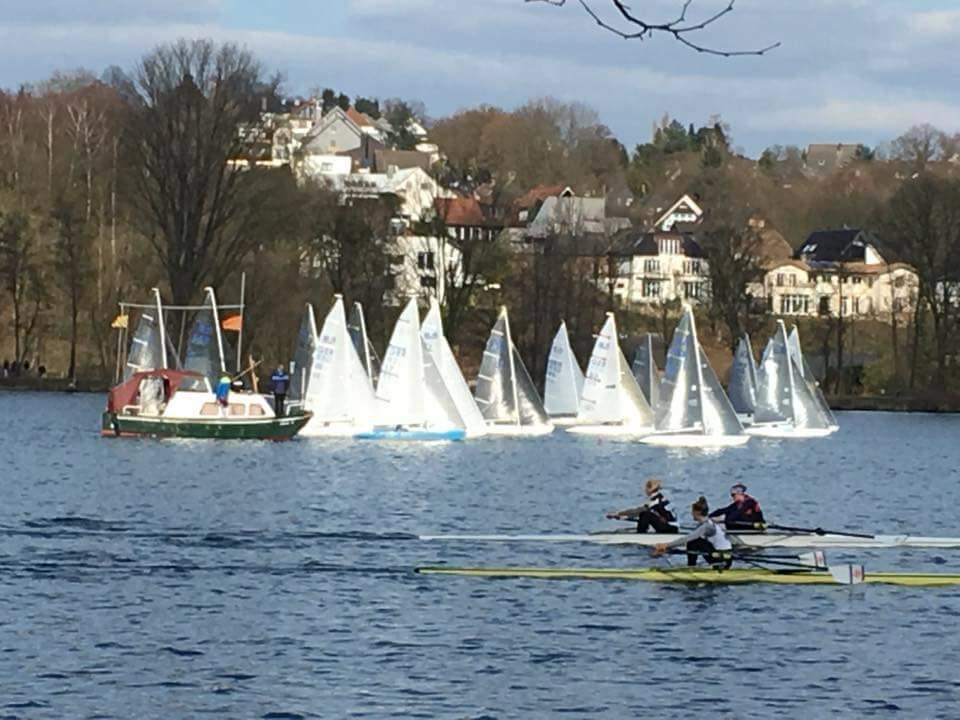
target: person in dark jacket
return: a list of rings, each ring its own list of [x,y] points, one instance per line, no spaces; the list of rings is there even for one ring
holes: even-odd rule
[[[284,404],[290,380],[289,376],[282,365],[278,365],[271,378],[275,403],[275,413],[278,418],[284,415]]]
[[[760,505],[756,499],[747,494],[745,485],[738,483],[731,487],[731,503],[710,513],[709,518],[723,517],[723,521],[727,531],[761,531],[765,529],[765,521]]]
[[[646,500],[641,506],[606,514],[608,519],[613,519],[633,521],[637,522],[636,533],[646,533],[651,529],[656,533],[677,533],[676,517],[669,509],[669,501],[662,492],[662,483],[656,479],[648,479],[645,484],[645,490]]]

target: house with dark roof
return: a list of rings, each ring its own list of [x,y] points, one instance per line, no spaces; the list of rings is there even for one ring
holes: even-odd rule
[[[648,306],[676,300],[697,304],[706,297],[708,267],[703,250],[692,233],[656,230],[648,231],[629,229],[616,234],[611,245],[611,255],[616,258],[617,276],[614,286],[614,293],[623,303]]]
[[[808,175],[819,176],[827,176],[843,168],[855,160],[859,146],[855,144],[848,144],[839,143],[835,144],[810,144],[804,154],[804,170]]]
[[[785,316],[831,316],[864,319],[908,312],[915,308],[918,276],[910,265],[885,260],[873,238],[861,228],[842,228],[815,231],[798,247],[791,258],[776,258],[766,263],[764,280],[750,289],[752,296],[764,299],[770,311]]]

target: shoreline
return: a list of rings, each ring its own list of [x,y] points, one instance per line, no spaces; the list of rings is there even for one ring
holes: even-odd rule
[[[827,396],[828,405],[834,411],[859,411],[951,414],[960,412],[960,398],[921,396],[894,396],[873,395],[869,396]],[[106,394],[110,388],[109,384],[99,380],[89,380],[81,379],[73,386],[67,378],[21,378],[0,379],[0,392],[44,392],[74,394],[78,393],[91,394]]]

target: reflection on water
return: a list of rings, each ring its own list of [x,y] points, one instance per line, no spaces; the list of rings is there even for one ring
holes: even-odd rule
[[[960,593],[955,589],[776,587],[676,587],[624,582],[501,580],[418,576],[411,569],[424,564],[635,566],[651,562],[640,548],[572,545],[421,543],[414,536],[432,532],[578,532],[600,528],[604,512],[638,499],[647,476],[660,477],[681,514],[699,493],[720,504],[733,481],[745,482],[773,520],[800,526],[956,535],[958,417],[846,414],[839,434],[822,441],[753,441],[745,448],[706,453],[565,435],[525,439],[487,438],[444,446],[308,441],[285,444],[100,439],[96,431],[102,397],[0,393],[0,458],[0,649],[0,717],[364,717],[407,716],[465,718],[659,716],[708,713],[720,717],[956,717],[960,712]],[[960,559],[942,551],[832,554],[838,560],[857,558],[871,568],[959,569]]]

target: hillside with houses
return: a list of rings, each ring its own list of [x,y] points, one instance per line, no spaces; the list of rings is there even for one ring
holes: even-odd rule
[[[917,393],[952,380],[957,334],[954,260],[960,248],[958,139],[929,126],[914,127],[882,148],[836,143],[770,148],[754,160],[736,149],[733,130],[715,117],[698,126],[665,117],[650,130],[649,141],[628,150],[587,106],[541,98],[509,111],[480,105],[444,118],[430,118],[419,103],[349,96],[329,89],[310,97],[286,98],[278,85],[261,84],[242,110],[223,118],[232,124],[193,173],[216,180],[190,180],[197,203],[195,227],[175,229],[184,213],[159,206],[163,147],[151,158],[126,140],[168,111],[144,104],[135,78],[79,74],[0,94],[0,260],[4,293],[0,311],[0,356],[22,368],[29,363],[70,378],[110,376],[111,327],[117,299],[161,286],[175,302],[190,301],[209,283],[229,298],[245,275],[250,309],[245,337],[251,354],[273,363],[290,355],[303,302],[323,303],[336,292],[364,303],[370,314],[371,334],[379,344],[400,306],[412,295],[441,302],[450,336],[466,367],[476,365],[485,329],[501,304],[510,306],[518,343],[535,375],[541,374],[551,331],[565,318],[575,349],[584,354],[607,309],[622,314],[624,333],[654,332],[665,336],[684,303],[706,319],[706,339],[722,368],[741,333],[761,333],[776,317],[800,322],[817,349],[819,371],[834,392]],[[218,98],[186,80],[168,92],[212,114]],[[198,245],[181,246],[171,233],[198,232]],[[233,206],[220,208],[215,193],[234,190]]]

